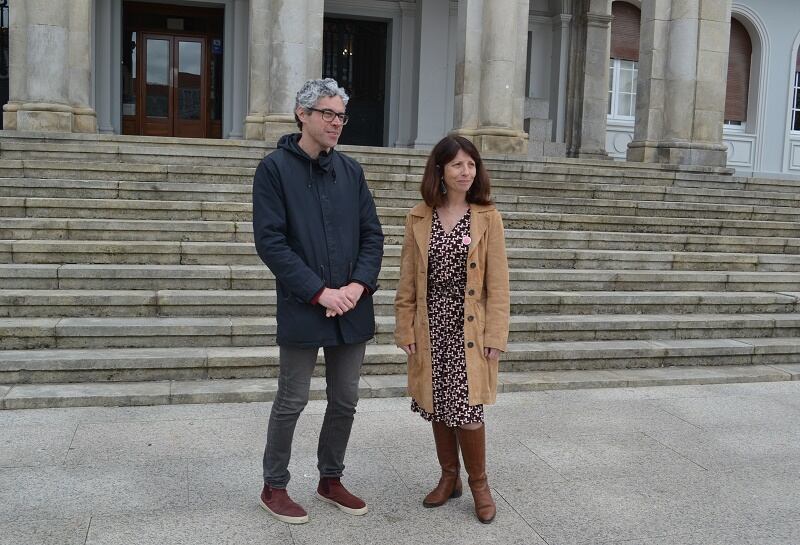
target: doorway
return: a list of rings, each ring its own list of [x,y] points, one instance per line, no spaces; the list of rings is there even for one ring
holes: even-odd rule
[[[350,119],[338,143],[371,146],[384,146],[385,103],[386,95],[387,38],[388,24],[384,22],[325,17],[323,31],[323,78],[332,77],[347,91],[350,98],[347,108]]]
[[[124,3],[122,93],[122,133],[127,134],[204,138],[222,138],[222,33],[223,9],[204,9],[133,2]]]

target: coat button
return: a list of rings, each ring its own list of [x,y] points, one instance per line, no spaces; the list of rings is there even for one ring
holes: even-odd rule
[[[470,315],[471,316],[468,316],[467,320],[470,322],[474,321],[474,316]]]
[[[468,295],[473,296],[475,293],[474,289],[470,289],[468,292]]]
[[[474,269],[475,267],[476,269],[477,264],[475,262],[471,262],[470,264],[470,268]]]
[[[467,343],[467,347],[469,348],[473,348],[474,347],[474,343],[471,341]]]

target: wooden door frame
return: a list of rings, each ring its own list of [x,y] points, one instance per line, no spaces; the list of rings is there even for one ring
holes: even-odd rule
[[[174,111],[172,118],[172,134],[179,137],[196,137],[205,138],[208,134],[208,101],[210,78],[208,62],[208,39],[206,35],[198,36],[178,34],[172,35],[173,57],[175,61],[172,66],[173,84],[171,91],[173,101]],[[178,97],[179,47],[180,41],[187,42],[201,43],[200,76],[200,117],[199,121],[185,120],[186,125],[191,125],[196,123],[200,124],[200,134],[187,136],[179,133],[181,129],[178,125],[181,121],[178,117]]]
[[[174,135],[173,70],[173,44],[171,35],[163,33],[159,33],[141,32],[138,38],[141,42],[142,50],[141,61],[137,63],[138,79],[139,88],[137,91],[137,122],[140,128],[139,133],[143,135],[148,135],[146,129],[147,123],[146,106],[145,102],[147,85],[146,76],[147,52],[147,42],[148,38],[169,42],[168,55],[169,53],[168,66],[168,114],[166,123],[168,136]]]
[[[142,54],[137,62],[137,78],[138,82],[137,99],[137,112],[136,121],[139,127],[139,134],[149,136],[147,129],[148,123],[156,126],[159,122],[149,121],[145,108],[145,103],[147,84],[146,78],[147,44],[148,39],[160,40],[169,42],[168,79],[169,96],[168,101],[168,120],[165,124],[169,136],[206,138],[209,132],[208,98],[210,82],[210,68],[208,60],[209,50],[209,36],[201,33],[140,32],[137,36],[137,48],[141,47]],[[177,117],[178,96],[178,76],[179,44],[182,41],[200,43],[201,47],[201,103],[199,124],[200,128],[200,134],[189,136],[179,136],[177,124],[180,122]]]

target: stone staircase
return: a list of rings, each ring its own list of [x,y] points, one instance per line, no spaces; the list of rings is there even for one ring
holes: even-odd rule
[[[75,390],[126,383],[134,390],[123,403],[161,403],[209,399],[180,393],[196,388],[209,392],[225,388],[223,379],[254,379],[277,376],[274,279],[253,250],[249,203],[253,170],[268,148],[262,143],[224,141],[0,133],[0,398],[3,408],[121,402],[119,397],[96,395],[64,402],[54,390],[68,383]],[[639,368],[735,366],[751,369],[800,364],[800,184],[791,181],[737,178],[707,169],[673,169],[632,164],[549,159],[532,162],[495,158],[489,160],[495,199],[505,219],[512,292],[510,347],[500,367],[511,382],[525,373],[577,369],[610,373]],[[426,154],[412,150],[352,147],[346,151],[362,162],[384,225],[386,242],[380,289],[375,296],[378,336],[368,348],[363,374],[371,385],[393,384],[393,393],[402,392],[404,356],[392,343],[394,296],[405,212],[415,201]],[[275,380],[267,386],[253,381],[221,400],[265,399]]]

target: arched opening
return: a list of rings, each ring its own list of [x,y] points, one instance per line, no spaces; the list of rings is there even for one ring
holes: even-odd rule
[[[614,1],[612,5],[611,40],[611,58],[609,64],[609,93],[608,114],[610,119],[631,121],[635,118],[636,88],[638,72],[641,12],[639,8],[625,1]]]
[[[731,20],[725,106],[724,116],[726,128],[744,130],[746,126],[749,98],[751,63],[753,48],[749,33],[743,24],[733,17]]]

